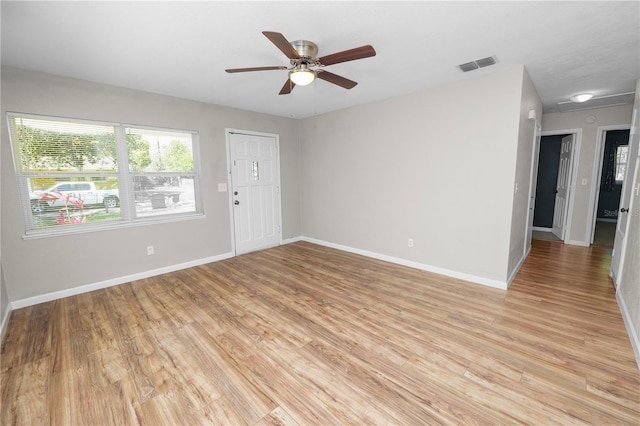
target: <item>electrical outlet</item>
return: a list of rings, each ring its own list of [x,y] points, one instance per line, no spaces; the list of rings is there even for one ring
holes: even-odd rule
[[[414,240],[411,238],[409,238],[408,241],[408,247],[413,247],[414,245]]]
[[[152,246],[147,246],[147,255],[153,255],[154,253],[154,246],[150,245]]]

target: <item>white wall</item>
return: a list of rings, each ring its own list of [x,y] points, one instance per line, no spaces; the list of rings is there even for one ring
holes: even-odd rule
[[[542,132],[561,131],[569,129],[582,129],[582,135],[580,143],[580,149],[577,166],[577,182],[572,195],[574,199],[573,213],[570,219],[570,224],[568,241],[583,245],[590,245],[590,240],[592,223],[589,219],[593,212],[590,200],[592,190],[598,187],[599,183],[594,175],[594,162],[597,157],[596,149],[598,133],[598,127],[616,125],[631,125],[632,105],[620,106],[563,113],[554,113],[544,114],[542,118]],[[591,116],[595,117],[595,122],[587,122],[587,118]],[[582,179],[586,179],[587,185],[582,185]]]
[[[281,151],[283,239],[300,236],[299,211],[298,125],[295,120],[190,101],[67,78],[10,68],[2,68],[2,187],[2,259],[8,296],[13,301],[116,279],[181,264],[228,254],[232,251],[228,193],[218,193],[217,183],[227,182],[225,132],[227,127],[280,134]],[[5,117],[7,111],[99,120],[199,131],[202,173],[202,193],[206,217],[202,219],[40,239],[23,240],[24,230]],[[145,247],[151,243],[155,246],[155,256],[147,256]]]
[[[627,245],[623,261],[623,267],[618,285],[617,297],[620,305],[635,353],[637,363],[640,368],[640,199],[639,190],[633,191],[630,206],[627,236]],[[635,113],[635,121],[630,137],[635,139],[637,144],[640,139],[640,81],[638,81],[636,88],[634,109]],[[637,188],[640,183],[640,161],[638,161],[633,182],[631,188]]]
[[[302,120],[300,125],[301,157],[301,210],[302,232],[305,237],[460,273],[505,284],[507,279],[514,186],[522,104],[524,67],[510,69],[412,94]],[[414,248],[407,247],[408,238],[414,238]]]

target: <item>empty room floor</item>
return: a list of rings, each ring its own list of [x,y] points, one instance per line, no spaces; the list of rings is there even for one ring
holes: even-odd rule
[[[291,425],[394,424],[640,424],[640,375],[608,275],[610,257],[608,249],[569,246],[556,242],[535,240],[530,255],[507,292],[303,242],[295,243],[13,311],[2,346],[1,424],[155,424]]]

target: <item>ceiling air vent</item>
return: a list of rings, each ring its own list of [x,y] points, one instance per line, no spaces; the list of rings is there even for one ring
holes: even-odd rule
[[[476,62],[470,62],[463,64],[457,66],[464,72],[468,72],[479,68]]]
[[[477,60],[462,64],[458,65],[459,69],[464,72],[468,72],[480,68],[496,64],[496,59],[492,56],[490,57],[482,58]]]

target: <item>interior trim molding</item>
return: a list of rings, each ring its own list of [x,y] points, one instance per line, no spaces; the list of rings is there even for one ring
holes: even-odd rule
[[[214,256],[155,269],[112,279],[53,292],[18,300],[11,302],[12,309],[17,309],[76,295],[100,289],[118,285],[167,273],[222,260],[234,257],[233,252],[229,252],[216,256]]]
[[[571,172],[569,178],[569,185],[570,191],[567,202],[568,202],[564,227],[564,238],[562,238],[563,242],[567,244],[572,244],[570,237],[573,220],[575,193],[577,185],[578,165],[581,150],[583,128],[574,128],[570,129],[543,131],[540,136],[567,135],[574,134],[574,139],[570,164],[571,164],[570,168]],[[582,245],[580,244],[574,244],[575,245]]]
[[[614,125],[598,126],[597,130],[595,154],[592,169],[592,184],[589,193],[589,203],[590,209],[588,213],[587,222],[590,226],[588,230],[587,240],[592,244],[595,236],[595,230],[597,221],[612,221],[616,223],[617,219],[599,219],[597,216],[597,210],[600,197],[600,187],[602,179],[603,163],[607,132],[618,130],[629,130],[629,142],[631,139],[631,124],[624,124],[620,125]]]
[[[508,289],[508,282],[481,277],[474,275],[438,267],[391,256],[386,255],[328,242],[307,237],[301,237],[300,240],[340,250],[357,254],[376,259],[430,272],[487,286],[504,290]]]

